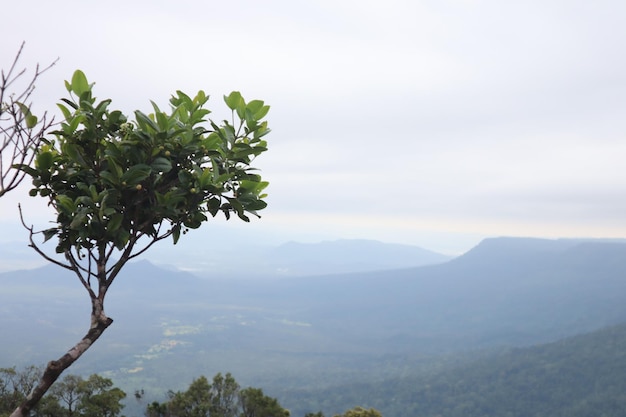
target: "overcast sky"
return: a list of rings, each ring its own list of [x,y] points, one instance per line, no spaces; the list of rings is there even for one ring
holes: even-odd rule
[[[150,110],[149,99],[164,104],[177,88],[192,94],[201,88],[211,95],[216,115],[223,111],[222,95],[237,89],[248,99],[262,99],[272,106],[268,119],[273,132],[268,137],[271,149],[256,162],[270,183],[268,203],[263,218],[248,225],[215,223],[195,235],[212,239],[215,230],[271,241],[361,238],[412,244],[448,253],[463,252],[487,236],[584,237],[626,237],[626,2],[619,0],[576,1],[540,0],[440,0],[202,1],[12,1],[3,7],[0,67],[7,68],[22,41],[27,41],[22,66],[61,60],[41,79],[35,97],[35,108],[54,112],[54,105],[65,93],[63,82],[79,67],[96,83],[95,94],[128,113],[136,109]],[[27,216],[37,222],[45,204],[17,191],[0,200],[0,218],[8,231],[17,220],[17,200],[27,205]]]

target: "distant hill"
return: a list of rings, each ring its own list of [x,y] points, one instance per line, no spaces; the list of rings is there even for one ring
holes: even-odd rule
[[[344,338],[357,335],[371,347],[389,347],[438,351],[453,348],[480,348],[495,345],[520,345],[544,342],[617,323],[626,318],[626,244],[620,242],[543,240],[498,238],[486,240],[464,255],[443,264],[385,272],[333,275],[286,280],[265,292],[265,300],[279,304],[287,302],[299,307],[295,318],[301,321],[322,323],[326,326],[345,327],[342,334]],[[338,316],[343,318],[340,324],[335,320]]]
[[[295,275],[299,276],[359,272],[396,269],[442,263],[448,261],[451,257],[423,249],[416,246],[384,243],[371,240],[338,240],[315,243],[306,243],[290,242],[279,246],[267,253],[267,263],[275,273],[282,275]]]

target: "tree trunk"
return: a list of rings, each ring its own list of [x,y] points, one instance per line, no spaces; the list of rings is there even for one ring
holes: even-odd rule
[[[58,360],[49,362],[38,384],[28,395],[25,400],[9,417],[28,417],[31,411],[65,369],[74,363],[102,334],[108,327],[112,324],[113,320],[105,315],[102,301],[96,298],[92,300],[91,326],[88,332],[80,341]]]

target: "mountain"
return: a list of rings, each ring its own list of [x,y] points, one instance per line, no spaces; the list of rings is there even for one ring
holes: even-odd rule
[[[267,262],[275,272],[281,275],[296,275],[301,276],[340,273],[362,272],[376,270],[385,270],[419,266],[442,263],[448,261],[451,257],[423,249],[416,246],[396,244],[388,244],[371,240],[338,240],[315,243],[306,243],[290,242],[279,246],[267,253]]]
[[[486,240],[465,255],[443,264],[392,271],[286,279],[265,291],[261,289],[264,301],[279,305],[288,303],[293,307],[293,320],[318,324],[323,328],[335,328],[345,339],[352,337],[371,348],[420,350],[433,352],[463,347],[470,349],[496,345],[519,345],[544,342],[626,320],[626,244],[621,242],[579,241],[557,241],[501,238]]]
[[[102,372],[129,392],[142,387],[151,396],[163,395],[163,381],[168,381],[167,389],[181,389],[194,377],[231,371],[240,383],[267,388],[268,395],[290,385],[306,387],[348,383],[358,380],[378,380],[431,369],[433,356],[507,347],[521,347],[550,342],[626,321],[626,242],[498,238],[486,240],[464,255],[444,263],[392,270],[310,276],[236,277],[216,276],[203,278],[188,272],[164,269],[146,261],[129,263],[110,290],[106,312],[116,320],[99,341],[71,368],[78,373]],[[81,337],[88,325],[90,307],[83,288],[71,273],[51,264],[39,269],[0,273],[0,333],[20,342],[0,344],[0,356],[8,365],[42,363],[60,355]]]

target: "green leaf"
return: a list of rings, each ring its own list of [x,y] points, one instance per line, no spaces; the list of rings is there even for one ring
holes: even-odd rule
[[[224,100],[229,108],[236,111],[239,118],[243,120],[246,110],[246,105],[245,101],[241,95],[238,91],[232,91],[229,96],[224,96]]]
[[[204,121],[204,116],[210,114],[210,111],[206,109],[198,109],[192,113],[192,117],[189,120],[192,125],[199,123],[203,121]]]
[[[71,87],[71,91],[80,97],[83,93],[89,91],[90,89],[87,79],[84,73],[80,70],[76,70],[72,76]]]
[[[71,114],[68,108],[65,106],[59,103],[57,103],[57,107],[60,109],[63,114],[63,115],[66,120],[70,118],[71,118]]]
[[[16,102],[16,104],[20,109],[20,110],[24,116],[24,120],[27,128],[31,129],[35,127],[37,123],[37,119],[38,120],[36,116],[32,114],[29,107],[20,102]]]
[[[78,108],[78,107],[75,103],[70,100],[66,98],[62,98],[61,101],[62,101],[68,105],[75,110],[79,109]]]
[[[178,241],[180,237],[181,229],[180,225],[176,224],[178,225],[173,226],[172,231],[173,242],[175,245]]]
[[[111,216],[111,217],[108,222],[107,226],[107,230],[110,235],[114,235],[117,232],[121,225],[124,217],[121,213],[116,213]]]
[[[171,171],[172,167],[171,161],[164,157],[158,157],[152,162],[151,167],[155,172],[159,172],[166,173],[170,171]]]
[[[66,143],[62,145],[62,152],[65,152],[67,156],[78,163],[84,167],[89,167],[89,165],[83,156],[80,147],[70,143]]]
[[[68,123],[62,123],[63,134],[64,133],[71,138],[72,135],[76,130],[82,121],[83,121],[84,117],[83,115],[77,114],[79,115],[75,115],[66,121],[68,121]]]
[[[129,231],[124,228],[120,228],[118,232],[115,236],[115,240],[114,244],[118,250],[123,250],[130,238],[130,234]]]
[[[241,183],[241,188],[239,189],[242,189],[253,194],[257,195],[270,184],[266,181],[258,181],[242,180]]]
[[[112,100],[108,99],[100,102],[96,107],[94,112],[97,114],[102,114],[106,113],[106,110],[111,101]],[[111,114],[110,115],[109,113],[108,118],[111,123]]]
[[[53,161],[53,155],[51,152],[47,151],[43,151],[43,152],[37,154],[35,164],[38,169],[42,171],[49,171],[52,165]]]
[[[233,126],[227,123],[226,123],[224,128],[223,128],[221,132],[224,136],[226,140],[231,146],[234,145],[236,138],[236,134],[235,130]]]
[[[129,185],[135,185],[142,181],[148,177],[152,171],[151,167],[145,164],[139,164],[133,166],[129,169],[121,176],[121,180]]]
[[[155,113],[155,117],[159,126],[160,130],[165,131],[169,128],[169,120],[165,113],[159,111]]]
[[[246,109],[249,110],[253,115],[257,112],[263,107],[264,103],[262,100],[253,100],[248,103],[247,102]]]
[[[27,128],[31,129],[35,127],[37,125],[38,119],[37,117],[31,114],[31,115],[25,117],[25,121]]]
[[[267,121],[263,121],[262,123],[258,125],[254,131],[253,138],[254,140],[258,140],[262,137],[266,135],[272,131],[267,127]]]
[[[54,228],[50,228],[50,229],[43,230],[42,232],[44,236],[44,243],[53,237],[57,235],[58,229]]]
[[[231,110],[236,110],[239,106],[240,108],[242,101],[243,103],[243,99],[239,91],[232,91],[228,96],[224,96],[224,100],[227,105]]]
[[[119,110],[115,110],[115,111],[110,112],[108,116],[108,123],[113,126],[118,126],[126,122],[126,118],[124,114],[120,111]],[[131,127],[132,129],[132,124]]]
[[[14,168],[22,171],[35,178],[38,177],[38,171],[30,166],[25,164],[15,164],[11,166]]]
[[[152,106],[155,113],[155,114],[158,113],[162,113],[158,106],[155,102],[151,100],[150,102]]]
[[[211,169],[207,168],[203,169],[201,174],[198,180],[201,188],[205,188],[210,185],[212,184],[213,177],[213,173]]]
[[[212,216],[215,217],[220,209],[221,203],[220,199],[216,197],[213,197],[208,200],[207,205],[207,209]]]
[[[214,132],[210,133],[207,138],[202,141],[202,146],[203,146],[208,150],[215,150],[219,149],[222,142],[221,138]]]
[[[207,101],[209,98],[203,90],[199,90],[194,99],[194,103],[196,103],[200,106],[204,105]]]
[[[184,104],[187,109],[191,109],[193,105],[191,98],[186,94],[183,92],[177,89],[176,93],[177,95],[171,97],[170,102],[173,106],[177,107],[182,104]]]
[[[106,161],[107,159],[108,165],[108,171],[102,171],[100,174],[102,177],[108,180],[113,184],[117,184],[119,180],[123,175],[123,171],[120,165],[116,161],[113,156],[107,156]]]
[[[83,226],[84,223],[87,218],[86,213],[82,212],[76,215],[73,219],[69,226],[72,229],[76,229]]]
[[[101,210],[104,216],[111,217],[117,214],[117,210],[111,207],[108,207],[103,210]]]
[[[247,104],[246,108],[251,114],[255,121],[259,120],[266,116],[269,111],[270,106],[264,105],[264,101],[260,100],[253,100]]]
[[[140,111],[136,111],[135,113],[137,121],[137,122],[142,129],[145,129],[150,128],[151,130],[155,132],[159,131],[157,124],[155,124],[153,120],[142,112]]]
[[[258,217],[260,217],[256,212],[263,209],[267,207],[267,203],[265,201],[261,200],[251,200],[245,203],[245,210],[253,214]]]

